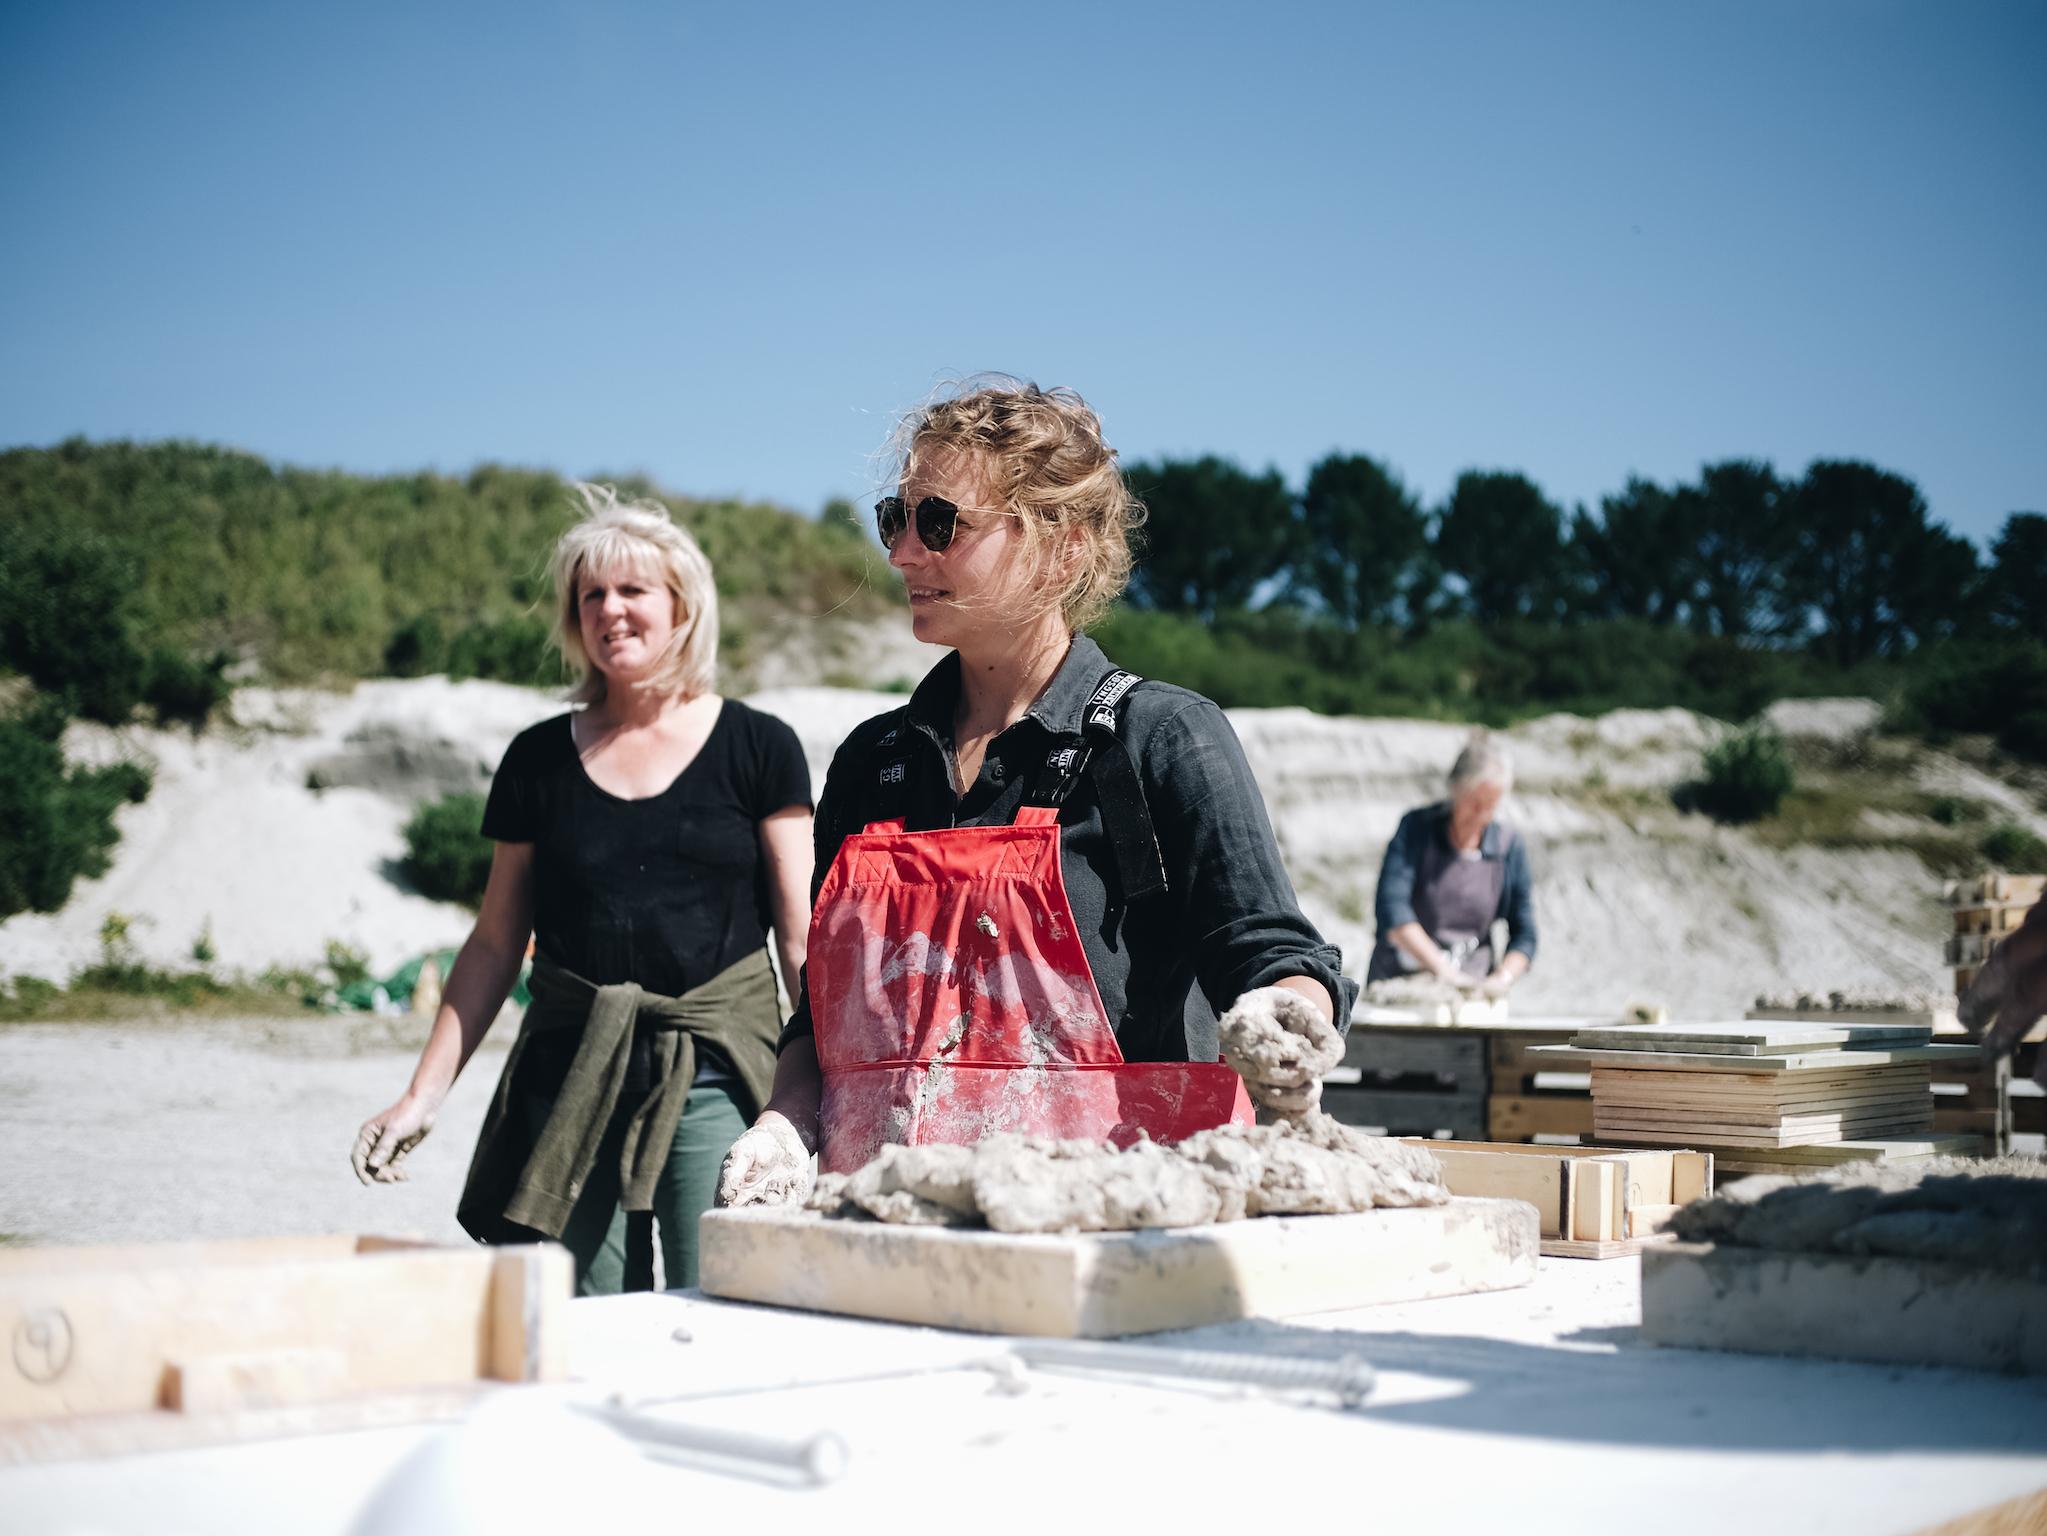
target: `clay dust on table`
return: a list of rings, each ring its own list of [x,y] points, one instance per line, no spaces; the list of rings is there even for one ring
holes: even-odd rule
[[[1317,1112],[1267,1126],[1228,1126],[1206,1131],[1169,1146],[1143,1140],[1122,1151],[1102,1143],[997,1135],[973,1145],[888,1146],[856,1173],[822,1175],[808,1205],[825,1215],[924,1225],[985,1226],[1005,1232],[1105,1231],[1181,1227],[1267,1215],[1356,1212],[1375,1208],[1438,1205],[1450,1199],[1437,1162],[1420,1146],[1364,1134]]]
[[[2047,1278],[2047,1163],[2028,1155],[1990,1159],[1938,1158],[1919,1163],[1851,1165],[1804,1177],[1768,1175],[1745,1178],[1679,1211],[1671,1226],[1681,1239],[1779,1251],[1937,1260],[1968,1267]]]

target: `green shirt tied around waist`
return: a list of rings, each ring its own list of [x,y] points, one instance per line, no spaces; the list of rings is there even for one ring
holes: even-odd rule
[[[636,1031],[650,1033],[652,1086],[628,1122],[621,1162],[622,1206],[627,1212],[651,1211],[655,1185],[694,1080],[699,1041],[721,1053],[749,1100],[745,1115],[750,1122],[770,1095],[780,1019],[776,983],[765,947],[677,998],[650,993],[631,983],[601,986],[538,957],[531,976],[532,997],[477,1143],[457,1214],[464,1229],[481,1242],[515,1241],[535,1233],[558,1238],[570,1217],[623,1095]],[[544,1097],[554,1085],[523,1080],[520,1068],[530,1043],[544,1036],[579,1027],[582,1037],[542,1123],[529,1096]]]

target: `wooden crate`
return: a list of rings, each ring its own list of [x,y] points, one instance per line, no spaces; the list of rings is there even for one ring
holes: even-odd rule
[[[335,1236],[97,1247],[0,1249],[0,1333],[15,1342],[0,1358],[0,1463],[251,1437],[317,1426],[300,1412],[309,1406],[460,1388],[473,1391],[479,1382],[551,1380],[566,1373],[565,1309],[574,1285],[570,1256],[557,1245],[455,1248],[369,1237]]]
[[[1713,1177],[1713,1157],[1688,1150],[1551,1148],[1493,1143],[1438,1143],[1427,1148],[1443,1167],[1447,1185],[1456,1196],[1525,1200],[1537,1209],[1544,1255],[1606,1259],[1640,1251],[1645,1242],[1658,1240],[1675,1209],[1709,1192]]]
[[[2006,932],[1959,932],[1949,936],[1944,947],[1944,961],[1957,970],[1967,969],[1973,973],[1987,961],[1991,953],[2010,934]]]

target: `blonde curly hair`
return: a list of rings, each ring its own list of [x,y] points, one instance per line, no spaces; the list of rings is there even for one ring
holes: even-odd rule
[[[1070,627],[1082,630],[1101,619],[1128,582],[1145,509],[1127,485],[1095,411],[1071,388],[1047,388],[1001,375],[982,375],[950,385],[901,418],[886,453],[891,490],[900,487],[934,452],[974,456],[1002,510],[1018,517],[1025,545],[1010,586],[1041,614],[1059,609]]]

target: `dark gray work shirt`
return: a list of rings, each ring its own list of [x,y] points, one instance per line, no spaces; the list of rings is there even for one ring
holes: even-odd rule
[[[1329,991],[1340,1028],[1347,1025],[1358,988],[1340,973],[1341,957],[1302,913],[1281,860],[1259,789],[1232,728],[1216,704],[1185,689],[1147,680],[1124,696],[1118,733],[1137,770],[1166,875],[1167,890],[1126,904],[1091,779],[1084,777],[1060,809],[1061,865],[1065,886],[1104,1007],[1126,1061],[1214,1060],[1217,1055],[1216,1017],[1244,992],[1292,976],[1312,977]],[[865,721],[834,756],[816,812],[814,897],[843,840],[886,814],[877,780],[877,742],[898,726],[913,752],[932,756],[910,775],[909,830],[1010,824],[1055,739],[1080,735],[1083,706],[1113,665],[1091,639],[1077,635],[1065,661],[1026,715],[991,741],[975,782],[955,799],[952,731],[961,678],[957,652],[937,664],[904,707]],[[783,1044],[812,1030],[806,990],[782,1036]]]
[[[1429,846],[1448,850],[1451,807],[1447,801],[1409,811],[1402,819],[1386,851],[1376,888],[1375,909],[1377,940],[1367,974],[1374,979],[1401,974],[1412,968],[1388,937],[1395,928],[1418,921],[1414,894]],[[1532,893],[1532,870],[1525,840],[1507,825],[1495,820],[1482,833],[1478,853],[1483,860],[1504,864],[1499,903],[1493,920],[1504,920],[1508,928],[1507,953],[1520,952],[1532,963],[1538,945]]]

